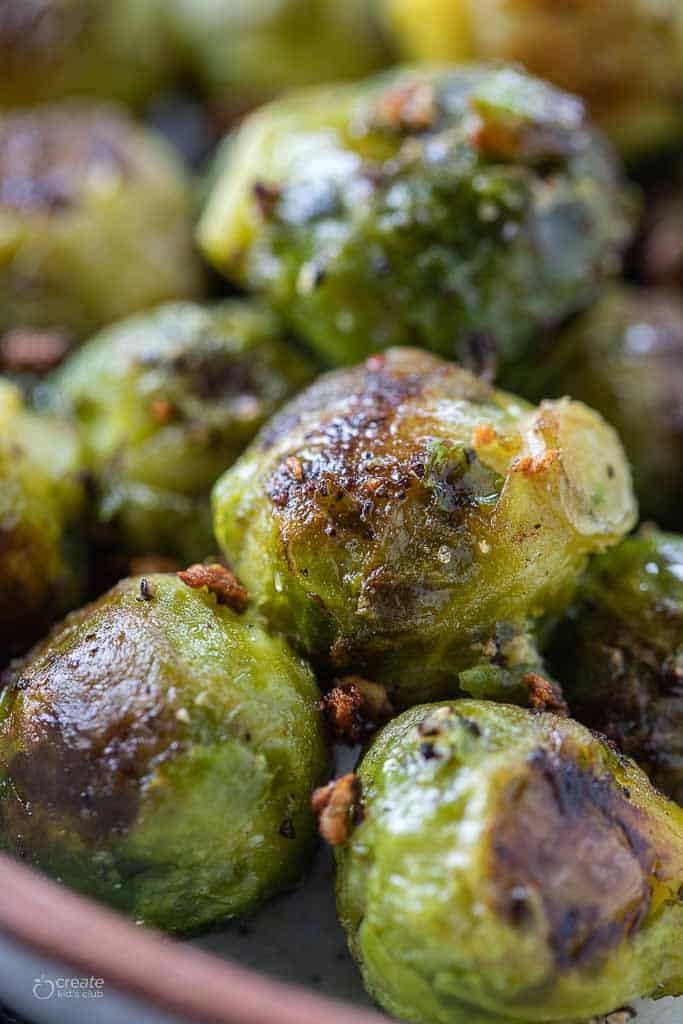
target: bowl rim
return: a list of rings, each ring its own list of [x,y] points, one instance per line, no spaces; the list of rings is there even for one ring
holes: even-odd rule
[[[279,981],[173,939],[151,929],[133,924],[120,914],[72,892],[34,870],[0,853],[0,931],[24,945],[86,974],[101,977],[122,994],[137,997],[156,1008],[202,1024],[381,1024],[388,1019],[379,1013],[309,992],[301,986]]]

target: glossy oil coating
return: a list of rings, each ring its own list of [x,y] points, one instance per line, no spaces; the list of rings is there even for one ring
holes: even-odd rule
[[[373,352],[396,344],[419,345],[477,365],[488,354],[502,363],[518,357],[538,328],[555,322],[590,301],[601,278],[616,271],[631,230],[631,197],[625,193],[610,151],[591,129],[579,100],[511,68],[401,68],[362,83],[303,91],[273,102],[247,120],[218,158],[213,189],[199,225],[199,242],[209,260],[235,282],[268,295],[301,335],[333,365],[351,364]]]
[[[189,932],[247,910],[277,890],[297,882],[315,838],[309,794],[325,770],[326,755],[316,686],[309,669],[280,639],[271,638],[250,614],[238,614],[207,590],[191,589],[173,575],[124,580],[92,605],[72,615],[39,646],[5,674],[0,731],[2,846],[77,889],[112,903],[140,920],[173,931]]]
[[[216,485],[213,497],[217,540],[263,613],[325,672],[358,673],[385,684],[398,706],[464,689],[478,695],[510,695],[510,670],[525,672],[539,664],[532,636],[545,615],[565,607],[588,554],[609,547],[634,525],[636,512],[627,464],[615,433],[588,407],[562,399],[535,407],[489,386],[462,369],[419,350],[397,348],[354,369],[329,373],[285,407]]]
[[[338,848],[338,907],[350,944],[371,994],[393,1015],[416,1024],[576,1024],[620,1008],[641,996],[683,992],[683,811],[656,792],[636,766],[578,723],[505,705],[467,700],[413,708],[385,727],[359,765],[360,792],[348,842]]]

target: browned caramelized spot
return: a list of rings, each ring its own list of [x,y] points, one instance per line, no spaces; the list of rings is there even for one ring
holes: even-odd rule
[[[139,556],[131,559],[129,563],[127,576],[141,576],[162,573],[176,572],[178,569],[178,563],[172,558],[165,556],[153,554],[143,556]]]
[[[382,93],[376,108],[375,119],[377,124],[395,131],[424,131],[433,126],[438,113],[434,88],[429,82],[405,81],[390,87]]]
[[[405,498],[407,490],[419,482],[410,464],[411,452],[393,451],[391,447],[390,427],[402,403],[420,394],[424,379],[417,373],[398,374],[387,368],[383,359],[369,360],[355,390],[338,414],[321,415],[320,426],[307,437],[308,456],[304,458],[292,453],[283,458],[267,483],[267,492],[277,508],[286,509],[292,523],[296,522],[298,509],[312,507],[325,522],[327,535],[334,536],[337,530],[350,529],[371,537],[371,515],[392,498]]]
[[[485,447],[496,442],[498,438],[497,432],[493,426],[489,424],[480,424],[475,427],[473,438],[473,446],[476,448]]]
[[[242,613],[247,609],[249,597],[247,591],[231,571],[221,564],[215,563],[210,565],[198,564],[191,565],[188,569],[177,573],[178,578],[191,589],[200,589],[205,587],[216,596],[218,603],[228,605],[236,612]]]
[[[628,1024],[636,1018],[637,1014],[634,1008],[630,1007],[624,1007],[607,1015],[599,1021],[596,1021],[595,1024]]]
[[[350,745],[358,744],[379,725],[391,718],[394,709],[383,686],[356,675],[351,675],[335,681],[335,686],[323,697],[323,709],[334,738]]]
[[[343,845],[347,841],[361,794],[361,782],[356,774],[350,773],[317,789],[313,792],[311,804],[313,811],[318,817],[320,836],[333,846]]]
[[[499,819],[492,838],[490,876],[496,887],[497,910],[522,928],[535,901],[541,902],[549,930],[549,940],[557,965],[562,969],[589,964],[616,946],[638,929],[650,910],[652,895],[650,880],[655,864],[655,853],[640,831],[642,812],[630,804],[623,791],[610,780],[580,766],[574,758],[540,749],[529,758],[528,770],[501,794]]]
[[[528,455],[519,457],[513,460],[511,467],[512,472],[520,473],[526,477],[531,477],[542,474],[553,465],[560,455],[559,449],[550,449],[538,458]]]
[[[0,122],[0,205],[15,210],[46,212],[65,210],[75,205],[85,188],[90,174],[99,170],[106,175],[129,177],[134,167],[130,144],[130,128],[126,119],[107,110],[50,107],[39,110],[5,115]]]
[[[153,399],[150,405],[150,414],[155,421],[160,425],[166,425],[174,419],[176,414],[176,409],[172,402],[167,399],[160,397]]]
[[[523,677],[522,681],[529,691],[529,703],[534,710],[542,712],[549,712],[564,716],[569,716],[569,708],[563,694],[561,686],[557,683],[547,679],[535,672],[529,672]]]
[[[285,464],[291,475],[295,481],[300,482],[303,478],[303,466],[300,460],[295,456],[290,456],[285,459]]]
[[[15,329],[6,333],[0,341],[0,366],[5,372],[32,373],[42,376],[58,366],[69,352],[70,342],[66,334],[58,331],[42,331],[26,329]]]
[[[281,191],[277,187],[268,185],[261,181],[256,181],[252,187],[252,191],[255,203],[262,217],[266,220],[271,218],[281,197]]]

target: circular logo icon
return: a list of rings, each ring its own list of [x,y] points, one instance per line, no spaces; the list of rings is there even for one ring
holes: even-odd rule
[[[35,979],[32,990],[34,997],[40,1000],[45,1000],[49,999],[53,996],[55,989],[55,985],[53,981],[42,974],[40,977]]]

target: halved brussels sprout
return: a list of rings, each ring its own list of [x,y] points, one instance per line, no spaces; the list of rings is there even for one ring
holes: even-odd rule
[[[265,309],[246,300],[232,300],[212,307],[173,302],[105,329],[69,358],[50,383],[52,401],[79,422],[98,489],[98,520],[117,549],[133,554],[176,555],[181,561],[204,558],[214,548],[209,501],[210,488],[282,402],[311,379],[314,370],[307,361],[288,345],[279,321]]]
[[[398,349],[370,358],[364,366],[327,374],[282,410],[213,489],[216,535],[224,552],[271,623],[287,635],[323,672],[360,674],[385,685],[397,706],[464,690],[478,696],[517,697],[523,676],[540,667],[533,637],[546,616],[566,607],[588,555],[618,541],[634,524],[636,513],[628,468],[618,437],[599,415],[582,404],[564,400],[532,406],[510,394],[496,390],[464,370],[420,350]]]
[[[194,296],[200,288],[200,277],[191,239],[191,193],[184,172],[164,142],[114,108],[69,104],[0,115],[0,333],[15,328],[52,328],[80,338],[112,320],[169,298]]]
[[[502,364],[522,354],[540,326],[552,324],[589,302],[602,276],[619,268],[620,254],[631,233],[632,197],[622,187],[611,153],[590,129],[578,100],[516,70],[468,67],[463,69],[401,69],[363,83],[304,91],[274,102],[245,121],[228,149],[221,152],[211,193],[199,225],[199,241],[208,259],[235,282],[266,295],[304,338],[332,365],[348,364],[395,344],[419,345],[487,369],[496,353]]]
[[[7,673],[0,711],[0,790],[0,845],[81,891],[107,901],[142,921],[172,931],[189,932],[247,911],[269,895],[298,881],[314,841],[314,823],[309,804],[311,790],[325,772],[326,758],[317,687],[309,669],[236,601],[240,589],[223,567],[213,567],[213,573],[185,574],[195,590],[170,574],[125,580],[91,606],[73,614],[26,658]]]
[[[335,816],[344,825],[331,837],[338,841],[338,909],[369,992],[393,1017],[418,1024],[583,1024],[642,997],[683,993],[683,811],[656,791],[635,765],[577,722],[504,705],[465,700],[413,708],[385,727],[362,760],[356,780],[341,780]],[[324,790],[315,803],[336,807]],[[344,785],[353,795],[343,802]]]

